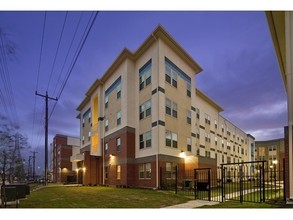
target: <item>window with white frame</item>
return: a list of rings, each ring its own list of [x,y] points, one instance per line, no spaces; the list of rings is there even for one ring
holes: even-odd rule
[[[144,164],[139,164],[139,179],[144,179],[144,175],[145,171],[144,169],[144,167],[145,169]]]
[[[215,145],[217,145],[218,144],[217,137],[215,137]]]
[[[117,169],[116,167],[117,171],[117,179],[120,180],[121,178],[121,165],[117,165]]]
[[[173,117],[177,118],[177,103],[173,102],[172,115]]]
[[[90,142],[91,136],[91,131],[89,131],[88,135],[88,139]]]
[[[165,104],[165,110],[166,114],[171,115],[171,100],[167,98],[166,97]]]
[[[149,60],[139,71],[139,90],[141,90],[146,87],[150,84],[151,84],[151,77],[152,73],[151,72],[152,60]]]
[[[108,95],[106,96],[105,97],[105,108],[108,108],[108,100],[109,102],[108,98],[109,99]]]
[[[145,166],[145,170],[146,170],[145,174],[145,178],[147,179],[151,179],[151,163],[146,163]]]
[[[210,134],[209,133],[205,133],[205,141],[207,142],[211,142],[210,139]]]
[[[105,132],[107,132],[109,128],[109,122],[107,118],[105,121]]]
[[[191,97],[191,84],[188,82],[186,82],[187,90],[187,96],[190,97]]]
[[[117,98],[118,100],[121,96],[121,84],[119,84],[116,88],[117,94]]]
[[[105,148],[105,154],[107,154],[108,148],[108,143],[105,143],[104,150]]]
[[[121,111],[117,112],[117,125],[118,127],[121,123]]]
[[[210,116],[207,114],[205,114],[205,123],[210,125]]]
[[[214,120],[215,125],[215,129],[217,129],[217,120]]]
[[[151,115],[151,100],[149,100],[139,106],[139,116],[140,120]]]
[[[172,143],[172,136],[170,131],[166,130],[165,135],[166,142],[166,146],[171,147]]]
[[[187,123],[190,124],[191,124],[191,111],[189,110],[188,109],[186,114],[187,114],[186,118],[187,116]]]
[[[200,117],[200,111],[197,107],[196,109],[196,118],[199,119]]]
[[[172,133],[172,146],[173,148],[177,148],[178,146],[178,142],[177,133]]]
[[[187,151],[191,152],[191,138],[188,137],[187,140]]]
[[[120,137],[116,139],[116,148],[117,152],[120,152],[121,150],[121,141]]]
[[[170,84],[176,88],[177,88],[177,73],[167,65],[166,66],[165,81]]]
[[[151,139],[152,141],[151,131],[149,131],[143,134],[140,134],[139,138],[140,142],[140,149],[144,149],[145,147],[147,148],[151,147]]]

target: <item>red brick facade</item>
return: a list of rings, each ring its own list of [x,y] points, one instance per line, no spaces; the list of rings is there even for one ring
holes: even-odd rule
[[[52,145],[53,151],[52,156],[53,156],[52,160],[51,160],[53,164],[52,168],[53,174],[52,172],[53,178],[53,182],[67,182],[69,177],[70,179],[75,178],[75,173],[72,169],[72,163],[70,162],[70,158],[72,155],[72,146],[68,145],[67,142],[67,136],[66,136],[58,134],[54,137]]]
[[[182,179],[185,176],[192,177],[194,168],[202,167],[216,169],[216,159],[204,158],[194,156],[183,158],[164,155],[156,155],[140,158],[135,158],[135,128],[125,127],[109,135],[104,138],[104,144],[107,148],[104,153],[105,175],[104,184],[109,186],[128,187],[157,188],[157,182],[160,186],[160,180],[166,172],[166,164],[171,165],[171,169],[175,169],[176,165],[178,168],[178,174]],[[85,151],[83,164],[78,165],[81,168],[85,167],[85,171],[80,169],[82,181],[84,185],[103,185],[103,156],[91,156],[89,151]],[[149,166],[150,170],[150,176],[147,176],[146,166]],[[144,172],[140,174],[140,167],[144,168]],[[119,141],[120,138],[120,147],[116,145]],[[156,165],[158,159],[158,168]],[[202,164],[199,166],[200,160]]]

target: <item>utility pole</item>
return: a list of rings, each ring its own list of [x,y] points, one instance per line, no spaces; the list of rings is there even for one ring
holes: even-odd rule
[[[46,95],[39,94],[36,90],[35,95],[40,96],[44,98],[45,98],[46,109],[45,114],[45,186],[47,186],[48,182],[48,102],[49,98],[51,100],[58,101],[58,97],[54,98],[48,96],[48,92],[46,90]]]
[[[35,154],[39,152],[33,151],[32,154],[33,152],[33,157],[32,155],[33,161],[33,181],[35,181]]]

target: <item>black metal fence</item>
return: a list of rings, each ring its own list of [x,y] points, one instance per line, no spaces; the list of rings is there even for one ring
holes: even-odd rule
[[[160,168],[160,188],[164,190],[173,190],[177,193],[192,195],[196,199],[223,202],[227,200],[234,200],[242,202],[264,202],[270,200],[285,200],[285,174],[284,161],[275,161],[271,162],[263,161],[256,161],[252,162],[247,162],[223,164],[215,170],[210,168],[199,168],[189,171],[181,170],[176,167],[170,172],[164,172]]]

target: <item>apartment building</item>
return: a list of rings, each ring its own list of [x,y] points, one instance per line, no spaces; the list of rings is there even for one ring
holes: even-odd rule
[[[269,140],[265,141],[256,141],[255,144],[255,160],[260,160],[258,161],[264,160],[268,162],[268,166],[273,166],[275,163],[278,169],[279,167],[282,171],[283,169],[283,160],[285,157],[285,142],[284,138],[280,138],[280,139]]]
[[[144,187],[159,188],[160,172],[170,172],[177,166],[180,172],[186,172],[198,167],[208,167],[215,168],[222,163],[249,161],[251,157],[251,148],[254,144],[254,138],[241,130],[219,114],[223,109],[201,91],[195,88],[195,76],[203,70],[184,49],[178,44],[162,26],[158,26],[135,52],[124,49],[100,79],[96,80],[86,93],[86,97],[77,108],[79,112],[77,117],[80,121],[81,145],[78,167],[84,170],[83,176],[84,184],[99,184]]]
[[[71,157],[73,154],[79,153],[77,152],[77,148],[79,152],[80,139],[76,138],[67,136],[59,134],[56,134],[51,145],[51,163],[50,168],[51,166],[52,180],[54,182],[74,182],[76,178],[75,166],[74,166],[71,161]]]

